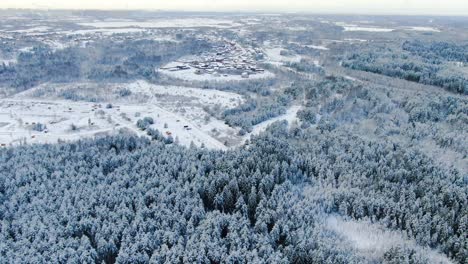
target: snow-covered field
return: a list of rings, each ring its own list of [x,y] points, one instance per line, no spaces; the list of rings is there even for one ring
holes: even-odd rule
[[[356,24],[350,24],[342,22],[336,22],[335,24],[344,28],[344,31],[348,31],[352,32],[356,31],[373,32],[390,32],[394,31],[398,29],[403,30],[415,31],[428,32],[440,32],[442,31],[438,29],[433,27],[420,26],[404,27],[390,28],[371,25],[368,24],[370,23],[364,23],[367,24],[363,26]]]
[[[390,28],[373,27],[369,27],[351,26],[344,26],[344,31],[358,31],[375,32],[391,32],[395,30]]]
[[[273,64],[281,65],[285,62],[298,62],[301,60],[301,56],[297,55],[298,54],[287,56],[285,56],[281,55],[282,48],[278,47],[273,47],[275,48],[267,48],[266,47],[265,52],[268,58],[268,61]]]
[[[86,29],[71,31],[66,31],[62,32],[63,34],[68,35],[78,35],[97,34],[109,35],[118,34],[124,34],[137,33],[144,32],[147,30],[143,28],[98,28],[96,29]]]
[[[231,20],[222,19],[202,18],[182,18],[180,19],[166,19],[146,21],[106,21],[86,22],[78,23],[79,25],[92,27],[99,28],[127,28],[131,27],[150,28],[182,28],[205,27],[228,28],[235,26],[239,26],[241,25]]]
[[[326,47],[321,45],[305,45],[305,47],[306,47],[319,50],[328,50],[330,49]]]
[[[442,31],[438,29],[433,27],[429,27],[413,26],[415,27],[406,28],[406,30],[418,31],[429,32],[440,32]]]
[[[356,31],[375,32],[391,32],[395,30],[396,29],[391,28],[387,28],[375,26],[361,26],[354,24],[349,24],[341,22],[336,22],[335,24],[344,28],[344,31],[349,31],[353,32]]]
[[[47,32],[51,30],[51,28],[46,26],[36,26],[38,27],[34,27],[26,29],[16,30],[10,31],[8,32],[21,33],[27,34],[30,33]]]
[[[9,65],[13,64],[17,62],[16,59],[1,59],[0,57],[0,65],[4,64],[8,66]]]
[[[166,136],[170,135],[182,145],[189,146],[192,142],[198,146],[203,145],[208,148],[225,150],[230,146],[236,145],[242,141],[237,135],[238,129],[229,127],[222,121],[211,117],[205,110],[205,106],[221,110],[234,107],[243,102],[243,98],[238,94],[214,90],[169,86],[152,85],[144,81],[137,81],[132,83],[107,85],[90,83],[69,85],[59,84],[48,84],[36,87],[28,91],[18,94],[12,98],[0,100],[0,143],[7,146],[11,144],[19,144],[25,141],[29,143],[55,143],[59,140],[74,140],[84,137],[93,137],[97,135],[118,133],[122,128],[141,135],[145,135],[144,131],[139,130],[136,125],[137,120],[146,117],[152,117],[155,121],[154,127]],[[62,91],[78,87],[84,97],[100,89],[100,94],[109,94],[108,101],[112,103],[113,108],[106,108],[107,103],[97,103],[65,100],[60,97]],[[120,98],[114,97],[116,92],[123,88],[130,90],[132,95]],[[46,125],[47,132],[33,131],[33,125],[39,123]],[[72,130],[72,124],[77,128]]]
[[[351,42],[366,42],[369,40],[363,39],[350,38],[346,38],[343,40]]]
[[[190,99],[194,99],[200,104],[205,106],[218,104],[225,108],[230,108],[235,107],[243,102],[244,98],[240,95],[235,93],[216,90],[195,88],[188,87],[166,86],[154,85],[144,81],[137,81],[125,86],[133,92],[139,92],[145,94],[152,95],[158,98],[162,98],[165,96],[180,96],[187,97]]]
[[[7,123],[0,128],[0,144],[5,145],[15,145],[23,143],[55,143],[59,140],[75,140],[84,137],[90,137],[101,134],[105,134],[116,133],[119,128],[131,128],[132,124],[122,118],[123,109],[93,109],[93,103],[81,102],[32,100],[23,99],[19,100],[11,99],[5,99],[0,101],[0,123]],[[33,126],[39,123],[45,125],[47,129],[41,132],[33,130]],[[75,129],[71,128],[75,125]]]

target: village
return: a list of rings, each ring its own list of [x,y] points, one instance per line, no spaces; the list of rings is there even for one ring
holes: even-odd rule
[[[204,52],[197,56],[193,56],[182,58],[161,68],[161,70],[172,72],[191,70],[197,75],[211,75],[214,77],[227,77],[236,75],[246,79],[254,75],[263,73],[266,71],[257,65],[257,61],[264,58],[264,54],[262,50],[258,48],[244,48],[234,41],[224,40],[219,45],[215,45],[210,52]]]

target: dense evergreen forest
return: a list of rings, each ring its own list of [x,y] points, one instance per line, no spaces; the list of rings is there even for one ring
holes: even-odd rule
[[[468,94],[468,81],[466,72],[455,65],[463,65],[468,63],[468,46],[445,42],[426,42],[415,40],[413,41],[404,41],[400,47],[391,48],[393,47],[386,45],[381,46],[373,44],[358,49],[358,51],[351,54],[343,61],[343,66],[353,69],[367,71],[407,80],[424,84],[442,87],[450,91],[463,94]]]
[[[145,39],[141,40],[135,40],[129,39],[119,43],[103,40],[83,46],[74,46],[59,50],[54,50],[47,46],[43,45],[34,46],[31,51],[18,53],[17,64],[7,65],[0,63],[0,83],[13,87],[18,91],[22,91],[44,82],[68,82],[88,80],[97,81],[106,81],[130,80],[139,78],[152,79],[156,78],[154,68],[160,66],[181,55],[202,51],[209,47],[208,42],[188,37],[176,45],[172,43]]]
[[[326,133],[313,129],[294,129],[289,132],[283,122],[256,139],[249,148],[224,153],[178,147],[131,136],[120,136],[67,144],[23,147],[0,151],[1,211],[2,226],[0,251],[5,260],[26,259],[32,263],[56,262],[79,263],[101,262],[138,263],[237,262],[294,263],[359,263],[363,260],[335,234],[325,229],[323,220],[327,214],[338,213],[356,219],[367,217],[393,228],[402,230],[422,244],[439,248],[461,264],[466,258],[466,243],[467,203],[466,182],[455,171],[447,171],[433,165],[433,161],[415,148],[403,148],[398,144],[360,140],[341,131]],[[388,263],[397,263],[400,257],[410,258],[412,263],[425,263],[424,256],[409,250],[393,249],[386,254]]]
[[[358,263],[413,264],[468,263],[468,46],[465,38],[466,18],[435,18],[430,31],[411,30],[412,25],[426,25],[429,17],[346,16],[258,15],[237,16],[205,14],[201,17],[168,13],[135,12],[132,16],[115,12],[117,23],[132,23],[126,28],[94,27],[71,20],[63,22],[46,19],[49,30],[61,27],[62,33],[25,31],[15,17],[6,28],[0,25],[0,98],[0,140],[0,259],[0,263],[314,263]],[[224,76],[219,68],[236,67],[221,56],[243,57],[240,69],[268,73],[264,79],[254,75]],[[114,23],[109,12],[89,11],[75,15],[86,21]],[[159,29],[152,23],[176,17],[176,24],[188,18],[189,26]],[[46,41],[49,36],[68,44],[57,47]],[[170,75],[187,65],[189,69],[179,75]],[[193,70],[196,78],[184,78]],[[15,133],[25,136],[18,140],[13,137]],[[78,29],[89,33],[74,35]],[[8,33],[16,38],[3,38]]]

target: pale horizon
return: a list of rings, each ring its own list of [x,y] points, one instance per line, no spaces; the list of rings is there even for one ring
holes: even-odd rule
[[[300,0],[278,1],[273,2],[265,0],[239,0],[235,1],[221,0],[174,0],[170,1],[152,0],[135,0],[131,1],[125,0],[118,0],[104,1],[97,3],[93,0],[70,0],[65,3],[60,0],[2,0],[0,3],[0,9],[55,9],[78,10],[145,10],[152,11],[156,10],[167,11],[196,11],[219,12],[292,12],[325,13],[366,14],[372,15],[374,14],[415,15],[447,15],[468,16],[468,1],[464,0],[451,0],[447,1],[435,0],[382,0],[378,2],[367,0],[337,0],[332,2],[324,0]]]

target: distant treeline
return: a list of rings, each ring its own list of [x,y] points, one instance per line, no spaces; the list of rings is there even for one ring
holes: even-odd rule
[[[369,45],[348,56],[343,62],[343,67],[386,75],[424,84],[442,87],[455,93],[468,94],[468,80],[466,67],[468,62],[468,45],[459,45],[443,42],[435,42],[427,43],[419,41],[405,41],[399,50],[383,46],[374,47]]]

